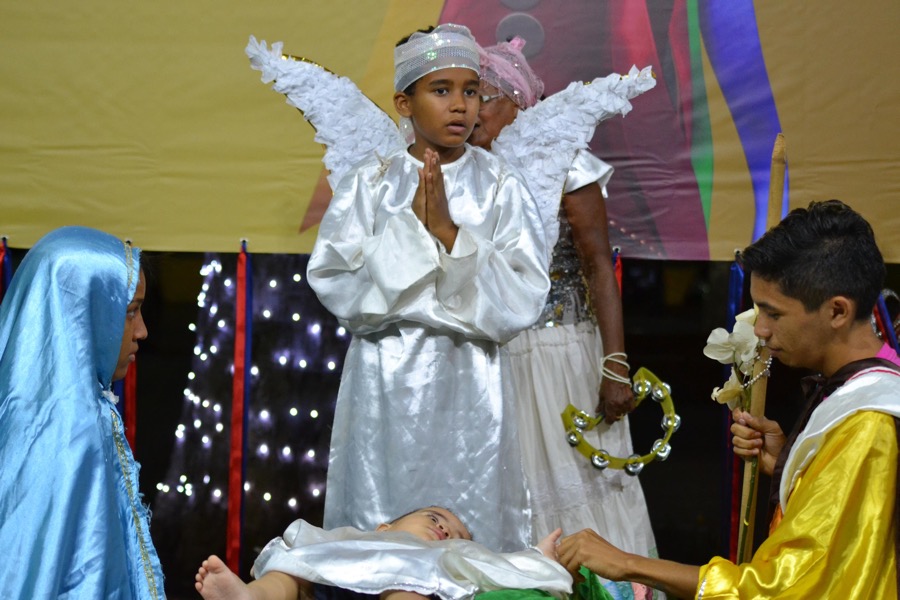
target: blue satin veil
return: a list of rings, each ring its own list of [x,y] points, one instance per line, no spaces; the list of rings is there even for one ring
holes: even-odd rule
[[[126,311],[138,285],[140,251],[110,235],[85,227],[63,227],[40,239],[24,258],[0,307],[0,557],[0,598],[62,598],[129,599],[164,598],[162,570],[149,533],[149,516],[138,491],[139,466],[131,454],[110,388],[122,341]]]

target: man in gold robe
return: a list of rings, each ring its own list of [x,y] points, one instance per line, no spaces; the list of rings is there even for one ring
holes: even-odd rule
[[[871,325],[872,310],[885,280],[885,267],[871,228],[864,218],[840,201],[831,200],[796,210],[744,251],[744,266],[750,273],[750,294],[759,311],[754,331],[776,359],[789,366],[810,369],[815,375],[806,381],[807,408],[791,435],[786,437],[778,423],[735,409],[733,427],[735,453],[748,458],[758,456],[761,470],[773,476],[778,502],[770,533],[749,562],[737,565],[718,556],[700,567],[624,553],[588,529],[563,539],[558,550],[562,563],[573,573],[581,564],[609,579],[640,582],[664,590],[672,597],[707,599],[739,598],[897,598],[897,509],[898,421],[900,410],[900,363],[896,351],[878,338]]]

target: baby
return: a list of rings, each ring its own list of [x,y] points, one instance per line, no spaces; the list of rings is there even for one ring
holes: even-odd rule
[[[559,597],[571,591],[572,579],[556,561],[556,543],[562,531],[556,530],[535,548],[508,554],[495,553],[471,540],[471,534],[457,516],[445,508],[432,506],[414,511],[367,532],[348,527],[326,531],[300,520],[293,522],[282,537],[272,540],[261,552],[253,567],[256,580],[247,585],[214,554],[204,561],[197,573],[195,587],[206,600],[276,600],[313,599],[313,583],[340,587],[365,594],[382,594],[382,598],[438,596],[444,600],[461,600],[479,592],[500,589],[540,589]]]

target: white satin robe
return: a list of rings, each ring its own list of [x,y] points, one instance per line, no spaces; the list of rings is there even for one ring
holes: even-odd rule
[[[500,345],[536,321],[549,288],[543,232],[540,216],[521,178],[496,157],[480,149],[467,147],[464,155],[442,169],[451,216],[460,230],[450,253],[423,226],[411,209],[421,163],[403,151],[367,162],[342,180],[324,217],[308,268],[309,282],[324,305],[354,334],[344,365],[333,428],[325,504],[325,529],[349,525],[366,531],[411,510],[438,504],[454,511],[484,546],[500,551],[519,550],[530,542],[530,511],[518,449],[514,401]]]

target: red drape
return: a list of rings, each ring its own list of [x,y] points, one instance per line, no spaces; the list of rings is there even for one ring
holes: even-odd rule
[[[231,444],[229,460],[229,477],[226,540],[226,563],[233,572],[238,573],[240,556],[242,518],[244,425],[245,403],[247,334],[247,260],[246,245],[242,243],[242,249],[238,258],[237,273],[234,361],[231,424]]]

